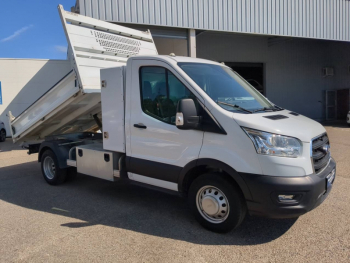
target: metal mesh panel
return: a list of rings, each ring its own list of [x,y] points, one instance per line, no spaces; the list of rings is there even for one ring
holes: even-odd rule
[[[117,36],[110,34],[105,33],[96,31],[94,31],[94,36],[95,34],[96,39],[100,45],[105,51],[110,52],[127,55],[131,56],[132,55],[136,55],[139,53],[141,44],[140,41],[126,38]]]

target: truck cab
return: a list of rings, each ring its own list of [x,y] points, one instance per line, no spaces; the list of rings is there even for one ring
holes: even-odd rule
[[[226,220],[230,221],[230,213],[237,225],[247,209],[250,214],[279,218],[297,217],[313,209],[325,199],[330,191],[335,177],[335,163],[330,154],[328,137],[322,125],[297,113],[284,109],[273,104],[227,66],[213,61],[185,57],[167,56],[140,56],[129,59],[125,68],[125,140],[126,168],[129,179],[186,194],[198,220],[205,226],[217,230],[224,229]],[[102,109],[104,105],[105,92],[118,75],[112,72],[118,69],[106,69],[101,72],[102,79],[107,85],[102,91]],[[108,140],[118,133],[110,133],[109,138],[104,140],[104,144],[108,144]],[[107,105],[109,110],[114,105]],[[234,200],[231,205],[229,199]]]

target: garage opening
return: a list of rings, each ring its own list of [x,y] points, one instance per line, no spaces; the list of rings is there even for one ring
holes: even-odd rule
[[[244,78],[255,88],[260,92],[265,95],[264,78],[264,64],[262,63],[245,63],[229,62],[225,62],[226,65],[230,67]]]
[[[325,90],[324,93],[323,99],[325,107],[324,109],[324,113],[323,118],[324,116],[326,120],[345,120],[347,119],[347,115],[350,109],[350,90],[348,89],[340,89],[338,90]]]
[[[336,102],[337,108],[337,119],[340,120],[346,120],[348,112],[349,112],[349,89],[340,89],[342,90],[337,90],[336,99],[337,97],[337,104]]]

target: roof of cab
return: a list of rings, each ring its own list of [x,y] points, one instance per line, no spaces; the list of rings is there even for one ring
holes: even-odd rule
[[[213,64],[223,66],[221,63],[209,60],[198,58],[189,57],[181,56],[160,55],[152,55],[150,56],[138,56],[130,57],[130,59],[155,59],[160,60],[167,61],[171,63],[185,62],[192,63],[200,63]]]

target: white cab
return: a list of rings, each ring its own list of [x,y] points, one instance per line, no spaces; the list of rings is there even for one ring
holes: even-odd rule
[[[145,66],[150,67],[158,67],[166,69],[172,72],[176,78],[183,82],[184,81],[180,74],[164,60],[164,56],[158,59],[155,57],[152,59],[143,58],[145,59],[132,58],[128,61],[127,74],[131,74],[132,78],[127,78],[132,81],[126,90],[126,103],[127,107],[126,124],[129,130],[127,137],[129,144],[126,154],[132,157],[176,166],[183,167],[189,162],[198,158],[202,143],[204,132],[196,130],[179,130],[175,125],[175,118],[174,123],[170,124],[146,114],[141,107],[140,86],[140,68]],[[140,124],[147,128],[138,128],[134,126]],[[190,86],[187,86],[188,89],[195,92]]]

